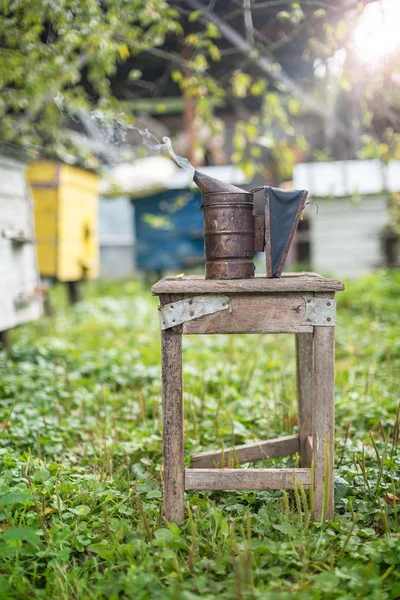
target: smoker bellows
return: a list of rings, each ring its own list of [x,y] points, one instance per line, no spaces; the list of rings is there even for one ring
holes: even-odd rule
[[[302,210],[306,204],[307,191],[290,191],[264,186],[248,192],[230,184],[227,184],[195,171],[194,181],[202,192],[204,220],[204,230],[206,269],[206,279],[233,279],[250,278],[254,276],[255,269],[253,261],[254,253],[265,251],[267,277],[280,277]],[[254,215],[254,196],[256,192],[264,193],[264,215]]]

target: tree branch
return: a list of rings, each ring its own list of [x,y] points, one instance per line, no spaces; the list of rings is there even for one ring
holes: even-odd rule
[[[334,6],[327,1],[315,0],[301,0],[301,5],[324,9],[336,13],[342,13],[345,11],[354,9],[357,7],[359,0],[349,0],[348,3],[343,6]],[[262,9],[282,6],[287,7],[290,2],[289,0],[266,0],[268,1],[253,4],[252,8],[252,12]],[[225,20],[229,20],[241,14],[243,10],[241,6],[228,13],[225,16]],[[364,5],[375,0],[361,0],[364,4]],[[235,2],[236,6],[239,3]]]
[[[341,6],[333,6],[330,2],[318,0],[301,0],[301,5],[317,7],[332,11],[341,13],[345,10],[353,9],[357,7],[359,0],[348,0],[348,2]],[[290,0],[267,0],[267,1],[256,4],[253,7],[254,10],[273,7],[273,6],[288,5]],[[370,2],[374,0],[361,0],[365,3]]]
[[[210,22],[217,26],[221,34],[244,54],[266,74],[270,77],[281,90],[288,92],[298,99],[304,106],[308,110],[325,121],[330,117],[326,109],[307,92],[300,86],[286,73],[281,69],[277,69],[275,64],[268,58],[260,55],[259,51],[253,46],[240,34],[215,13],[207,10],[205,6],[198,0],[183,0],[194,10],[201,11],[203,20]],[[341,121],[336,120],[335,125],[338,132],[346,139],[350,139],[351,133]]]
[[[254,46],[254,28],[252,20],[251,7],[251,0],[243,0],[243,5],[244,21],[247,41],[250,45]]]

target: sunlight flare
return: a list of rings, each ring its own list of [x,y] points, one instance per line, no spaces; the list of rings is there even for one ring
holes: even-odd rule
[[[361,15],[353,35],[353,43],[355,52],[365,64],[375,67],[386,60],[396,52],[400,50],[400,37],[399,33],[400,11],[400,0],[381,0],[372,3],[366,6]]]

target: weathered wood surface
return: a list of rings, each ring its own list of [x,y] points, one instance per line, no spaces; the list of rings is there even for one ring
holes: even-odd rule
[[[314,518],[319,519],[324,511],[324,489],[327,488],[325,519],[332,519],[334,512],[334,382],[334,327],[314,327],[314,363],[313,386],[313,453],[315,482],[314,487]],[[328,479],[325,486],[326,476]]]
[[[308,286],[306,290],[296,289],[297,293],[287,290],[282,294],[275,291],[235,292],[225,284],[238,285],[237,281],[211,281],[197,278],[199,288],[182,289],[174,295],[168,291],[159,292],[161,304],[171,303],[181,299],[184,294],[197,293],[208,293],[203,284],[213,283],[208,292],[228,293],[231,299],[233,311],[207,315],[196,320],[162,332],[163,406],[164,432],[164,499],[166,520],[178,522],[184,520],[184,489],[195,490],[293,489],[293,473],[298,486],[301,481],[305,489],[311,487],[311,456],[314,463],[314,518],[319,519],[323,514],[326,519],[333,519],[334,397],[334,327],[301,325],[305,312],[305,300],[301,292],[314,292],[316,297],[333,298],[335,290],[325,291]],[[191,469],[184,469],[183,442],[182,361],[182,333],[239,333],[286,332],[295,332],[299,334],[297,338],[297,352],[300,438],[296,436],[241,446],[224,451],[224,460],[220,450],[193,456]],[[217,465],[249,462],[267,457],[279,456],[289,453],[288,447],[294,452],[302,450],[301,468],[295,469],[252,469],[208,468]],[[328,490],[324,505],[324,489]],[[323,279],[313,275],[308,278]],[[217,288],[220,283],[223,289]]]
[[[191,468],[231,467],[237,464],[241,464],[263,460],[267,458],[274,458],[293,454],[299,451],[299,440],[297,434],[280,438],[248,444],[241,445],[223,450],[205,452],[193,455],[191,458]]]
[[[162,363],[162,398],[163,420],[163,464],[164,498],[165,517],[167,521],[180,522],[184,520],[184,430],[183,407],[182,357],[182,335],[178,328],[161,331]],[[180,300],[181,296],[166,295],[162,300],[167,303]]]
[[[188,335],[193,334],[266,333],[283,333],[312,332],[312,326],[303,324],[306,308],[306,299],[300,294],[268,294],[255,293],[251,294],[230,294],[232,312],[222,311],[213,314],[200,317],[183,325],[183,334]]]
[[[297,384],[298,410],[299,433],[300,453],[300,467],[311,467],[312,456],[309,452],[309,447],[307,443],[308,436],[312,434],[312,387],[313,365],[313,333],[300,333],[296,335],[296,362]]]
[[[275,468],[271,469],[185,469],[185,490],[245,490],[256,489],[260,490],[275,489],[293,489],[293,476],[295,476],[297,487],[302,481],[304,488],[309,488],[311,483],[311,470],[302,468],[292,469],[284,469]]]
[[[279,278],[270,278],[259,276],[251,279],[229,280],[218,280],[206,279],[202,276],[197,275],[180,277],[166,277],[155,284],[152,288],[153,295],[157,295],[167,293],[239,293],[252,292],[269,293],[292,292],[318,292],[341,291],[344,289],[344,285],[341,281],[325,278],[313,273],[288,273]]]

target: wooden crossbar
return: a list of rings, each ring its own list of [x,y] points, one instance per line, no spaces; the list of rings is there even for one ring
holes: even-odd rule
[[[294,469],[284,468],[275,468],[271,469],[185,469],[185,490],[248,490],[255,489],[259,490],[276,489],[294,489],[293,479],[295,478],[297,487],[302,482],[304,488],[310,488],[311,482],[311,469],[307,468],[298,468]]]
[[[297,435],[293,435],[249,444],[241,445],[223,450],[205,452],[193,455],[191,458],[191,468],[198,468],[227,467],[261,460],[289,455],[299,452],[299,439]]]

